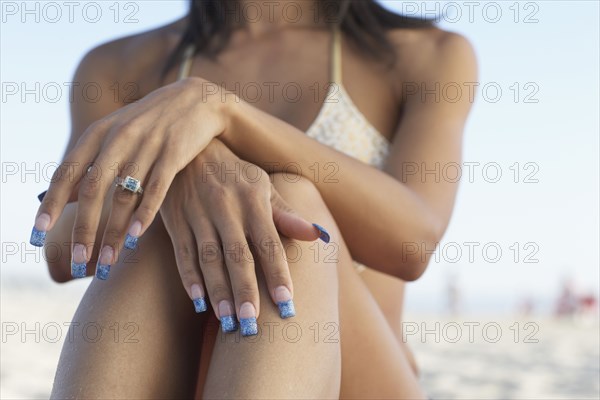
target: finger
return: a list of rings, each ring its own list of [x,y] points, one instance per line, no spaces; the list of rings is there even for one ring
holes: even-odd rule
[[[122,248],[126,232],[132,215],[139,200],[139,195],[130,191],[118,187],[113,190],[110,212],[105,228],[97,264],[96,267],[96,278],[103,280],[108,279],[111,266],[118,259],[118,255]]]
[[[72,194],[76,186],[86,174],[86,170],[96,156],[100,140],[103,136],[106,124],[103,122],[98,122],[91,125],[86,131],[75,147],[66,156],[53,175],[51,183],[42,200],[37,212],[33,229],[31,234],[30,243],[35,246],[42,247],[44,244],[46,232],[52,228],[60,216],[66,204],[72,196]]]
[[[72,239],[72,248],[71,271],[73,278],[81,278],[86,276],[86,265],[89,261],[93,249],[102,209],[105,197],[114,180],[111,171],[111,167],[116,162],[120,161],[120,155],[115,151],[104,151],[97,159],[81,181],[78,193],[78,199],[77,210],[73,228]]]
[[[194,234],[183,214],[178,209],[171,209],[171,212],[167,212],[163,213],[163,221],[171,239],[175,253],[177,267],[184,287],[194,305],[195,313],[201,313],[207,311],[207,305],[204,287],[204,280],[199,267],[199,258]]]
[[[234,305],[234,298],[224,262],[222,247],[217,233],[214,227],[210,221],[204,217],[189,219],[195,222],[191,223],[198,251],[200,268],[205,284],[209,299],[216,316],[220,321],[222,331],[226,333],[237,331],[237,320]]]
[[[152,156],[149,154],[133,162],[128,162],[119,166],[115,174],[121,181],[114,190],[112,196],[111,210],[105,228],[100,249],[98,261],[96,268],[96,278],[103,280],[108,279],[111,265],[118,259],[118,254],[121,250],[124,244],[127,249],[136,249],[133,244],[137,245],[137,239],[126,241],[125,236],[131,221],[131,217],[135,210],[140,198],[140,194],[135,191],[139,181],[149,174],[148,162],[143,162],[142,159],[152,159]],[[115,179],[112,179],[111,185],[115,183]]]
[[[242,227],[238,221],[233,221],[222,218],[218,218],[221,225],[216,226],[221,239],[225,262],[230,280],[236,307],[237,313],[240,323],[240,331],[243,336],[255,335],[258,333],[257,320],[259,313],[259,295],[255,269],[254,260],[251,253]]]
[[[306,241],[313,241],[319,238],[328,244],[330,238],[328,233],[324,228],[319,225],[311,223],[307,221],[296,213],[279,194],[274,188],[272,188],[271,197],[271,204],[273,215],[273,221],[277,229],[282,235],[294,239]]]
[[[250,234],[253,249],[264,274],[269,292],[274,303],[277,304],[281,318],[289,318],[295,316],[296,313],[293,301],[293,288],[292,281],[283,245],[267,210],[262,210],[262,212],[256,210],[251,214],[256,217],[252,219]]]
[[[177,172],[174,168],[169,166],[174,164],[169,162],[169,158],[163,157],[161,160],[156,162],[148,178],[143,187],[142,199],[139,205],[133,214],[125,240],[125,247],[129,249],[135,249],[139,238],[151,224],[159,210],[165,198],[169,188]]]

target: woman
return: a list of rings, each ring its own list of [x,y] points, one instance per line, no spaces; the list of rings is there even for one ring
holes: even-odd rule
[[[37,211],[31,242],[36,245],[53,242],[70,243],[71,257],[56,257],[48,263],[52,277],[59,282],[96,273],[74,317],[74,335],[64,344],[52,397],[128,398],[163,397],[251,398],[424,398],[412,367],[412,357],[401,341],[402,282],[417,279],[425,270],[429,253],[448,225],[457,186],[431,174],[445,164],[460,162],[462,133],[470,105],[469,98],[446,99],[433,89],[477,80],[473,50],[463,37],[434,28],[431,23],[391,14],[372,0],[280,2],[193,0],[188,17],[159,29],[101,45],[86,55],[76,73],[75,82],[99,84],[106,95],[94,104],[81,95],[72,103],[72,135],[63,163]],[[84,328],[92,323],[104,329],[92,338]]]

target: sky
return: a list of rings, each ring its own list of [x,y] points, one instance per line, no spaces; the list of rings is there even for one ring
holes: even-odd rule
[[[599,44],[599,6],[597,1],[565,1],[433,2],[387,1],[386,7],[408,13],[441,13],[440,27],[466,35],[476,50],[480,73],[474,106],[465,131],[462,178],[452,221],[424,277],[409,285],[407,309],[417,312],[440,311],[444,306],[448,281],[455,281],[461,292],[463,309],[469,312],[487,311],[510,312],[528,297],[542,310],[548,310],[564,279],[572,279],[578,290],[598,294],[599,288]],[[16,281],[52,285],[39,253],[27,244],[38,202],[35,196],[46,188],[52,165],[60,160],[69,134],[68,88],[63,84],[70,81],[80,59],[89,49],[103,42],[163,25],[185,14],[186,5],[184,1],[86,2],[1,2],[2,20],[0,35],[2,98],[0,116],[2,174],[1,219],[2,265],[0,271],[3,286]],[[88,285],[90,280],[72,285]]]

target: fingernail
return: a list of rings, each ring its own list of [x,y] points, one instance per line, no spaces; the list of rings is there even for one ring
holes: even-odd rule
[[[50,222],[50,217],[47,213],[43,213],[36,218],[34,226],[31,233],[30,242],[33,246],[39,247],[43,247],[46,237],[46,232]]]
[[[71,273],[73,278],[82,278],[86,277],[87,251],[86,247],[82,244],[75,244],[73,248],[71,267]]]
[[[235,314],[233,310],[233,307],[230,302],[226,300],[222,300],[218,305],[219,319],[220,319],[222,331],[227,333],[237,331],[237,322]]]
[[[294,317],[296,314],[294,304],[292,299],[291,294],[288,288],[284,286],[280,286],[274,289],[275,299],[279,309],[281,319],[282,318],[287,318]]]
[[[96,278],[103,280],[107,280],[109,275],[111,265],[114,253],[113,247],[109,246],[104,246],[101,251],[98,260],[96,268]]]
[[[126,239],[124,245],[125,248],[132,250],[136,249],[139,235],[140,235],[141,230],[142,226],[141,227],[141,222],[137,221],[135,221],[131,226],[127,234]]]
[[[200,313],[207,310],[207,306],[203,291],[199,284],[193,284],[191,287],[191,294],[196,313]]]
[[[251,302],[246,302],[241,305],[240,310],[240,329],[242,336],[247,336],[256,335],[258,332],[256,316],[256,312],[254,307]]]
[[[311,224],[319,231],[320,235],[319,237],[323,242],[328,243],[329,243],[330,239],[330,236],[326,229],[319,225],[315,223]]]
[[[47,192],[48,191],[43,191],[45,192],[40,193],[37,197],[40,202],[42,202]]]

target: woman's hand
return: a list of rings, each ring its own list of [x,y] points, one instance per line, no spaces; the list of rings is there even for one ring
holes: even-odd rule
[[[207,310],[204,285],[216,316],[220,319],[224,333],[234,331],[237,327],[236,313],[240,320],[242,335],[257,334],[256,318],[259,313],[259,295],[254,265],[255,257],[264,272],[270,295],[274,303],[278,305],[281,318],[294,317],[293,288],[283,246],[277,231],[288,237],[301,240],[316,240],[322,233],[315,226],[296,215],[272,187],[268,174],[259,167],[241,160],[218,140],[213,140],[208,147],[175,177],[160,210],[160,214],[173,243],[178,268],[185,288],[193,302],[197,313]]]
[[[117,177],[123,178],[130,176],[140,182],[144,192],[141,198],[130,190],[114,190],[110,216],[105,229],[100,252],[99,263],[101,270],[115,261],[127,233],[125,247],[133,247],[138,238],[152,222],[174,177],[216,137],[224,131],[228,123],[219,91],[211,90],[212,95],[207,95],[209,83],[198,78],[189,78],[156,90],[139,101],[124,107],[91,125],[68,154],[56,173],[38,211],[30,242],[37,246],[43,246],[46,233],[57,221],[76,186],[78,203],[72,236],[72,254],[71,269],[72,276],[77,278],[86,276],[86,264],[91,257],[102,208],[107,193]]]

